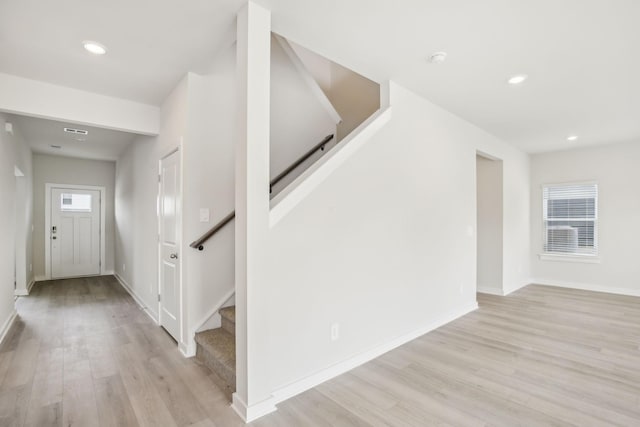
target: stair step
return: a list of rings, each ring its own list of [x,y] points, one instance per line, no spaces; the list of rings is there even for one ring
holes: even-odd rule
[[[219,314],[221,315],[221,327],[231,334],[235,335],[235,305],[230,307],[226,307],[219,310]]]
[[[197,333],[195,338],[197,345],[196,358],[221,378],[225,382],[227,387],[233,392],[235,388],[236,381],[235,376],[235,336],[222,328],[215,329]]]
[[[222,317],[227,319],[228,320],[233,323],[235,323],[235,306],[231,306],[229,307],[225,307],[220,309],[219,312]]]

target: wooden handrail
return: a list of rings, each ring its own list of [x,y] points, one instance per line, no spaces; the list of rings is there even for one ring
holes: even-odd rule
[[[295,169],[319,150],[324,151],[325,145],[333,139],[334,135],[332,134],[327,136],[320,142],[308,151],[295,162],[270,181],[269,192],[271,193],[274,186]],[[200,237],[189,245],[192,248],[198,249],[201,252],[204,248],[204,243],[235,218],[235,210],[226,216],[213,227]]]
[[[291,172],[299,166],[316,152],[319,150],[325,151],[324,150],[325,145],[334,138],[333,134],[327,136],[320,142],[315,146],[308,151],[295,162],[274,178],[270,183],[270,192],[272,191],[273,187]]]
[[[235,218],[235,210],[234,210],[198,239],[190,244],[190,247],[198,249],[201,252],[204,248],[203,244],[227,224]]]

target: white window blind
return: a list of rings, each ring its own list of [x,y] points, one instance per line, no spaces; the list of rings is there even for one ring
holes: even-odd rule
[[[587,255],[594,256],[598,254],[598,237],[597,233],[598,213],[598,184],[570,184],[568,185],[551,185],[543,186],[543,206],[544,252],[554,254]]]

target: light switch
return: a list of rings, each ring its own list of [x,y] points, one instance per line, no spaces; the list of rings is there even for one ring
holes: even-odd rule
[[[206,223],[210,221],[210,210],[207,208],[201,208],[200,211],[200,222],[202,222]]]

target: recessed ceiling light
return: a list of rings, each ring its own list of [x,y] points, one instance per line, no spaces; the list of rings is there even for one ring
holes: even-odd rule
[[[430,63],[439,64],[443,63],[446,60],[447,54],[446,52],[436,52],[429,57],[429,61]]]
[[[508,83],[512,85],[518,85],[522,83],[526,80],[527,80],[528,76],[524,74],[518,74],[520,75],[511,76],[513,77],[509,78]]]
[[[83,47],[88,51],[93,54],[97,55],[101,55],[106,54],[107,50],[105,46],[97,42],[93,41],[83,41]]]
[[[578,136],[574,135],[570,135],[572,136],[568,136],[567,139],[569,141],[576,141],[578,138]]]

